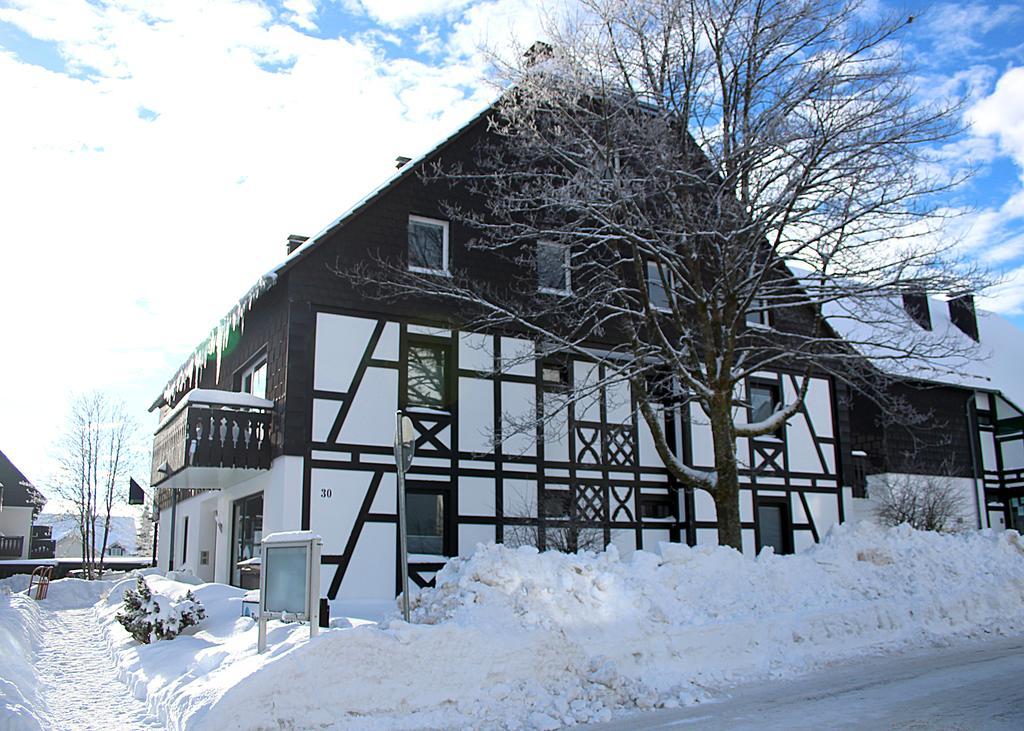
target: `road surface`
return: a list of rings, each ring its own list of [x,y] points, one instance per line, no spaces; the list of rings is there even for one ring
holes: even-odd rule
[[[583,728],[606,731],[713,729],[732,730],[872,729],[923,730],[1024,729],[1024,636],[969,643],[885,657],[866,659],[823,670],[795,680],[764,682],[737,688],[716,702],[689,707],[636,714]]]

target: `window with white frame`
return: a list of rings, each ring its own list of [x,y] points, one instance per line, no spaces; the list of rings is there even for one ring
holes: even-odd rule
[[[408,254],[409,270],[428,273],[448,273],[449,247],[449,224],[445,221],[410,215],[408,225]]]
[[[435,408],[445,408],[448,402],[447,373],[447,348],[441,344],[428,341],[409,343],[407,348],[406,393],[407,406]]]
[[[267,359],[264,357],[246,368],[241,374],[240,389],[243,393],[247,393],[262,398],[266,398],[267,386]]]
[[[570,250],[567,245],[549,241],[539,241],[537,245],[537,261],[538,287],[541,292],[566,295],[571,293]]]
[[[776,383],[758,382],[751,382],[748,388],[750,408],[750,423],[758,423],[771,417],[782,404],[779,387]],[[781,438],[784,428],[781,426],[770,435]]]
[[[652,306],[658,310],[671,311],[670,295],[666,287],[666,282],[671,286],[671,273],[661,268],[657,262],[647,262],[646,266],[647,274],[647,283],[648,297]]]
[[[746,313],[746,322],[748,326],[766,328],[770,327],[770,321],[768,304],[766,299],[762,298],[755,298]]]

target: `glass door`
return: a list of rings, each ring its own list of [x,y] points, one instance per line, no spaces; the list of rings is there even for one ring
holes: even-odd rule
[[[259,574],[258,567],[250,566],[239,567],[239,563],[261,555],[263,499],[262,492],[236,501],[233,506],[233,529],[231,575],[231,584],[246,589],[254,589],[259,587]]]

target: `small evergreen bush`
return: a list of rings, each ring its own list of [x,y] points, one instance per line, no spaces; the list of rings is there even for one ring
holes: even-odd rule
[[[123,599],[123,610],[116,615],[117,620],[139,643],[148,644],[159,639],[172,639],[187,627],[197,625],[205,616],[205,609],[192,592],[188,591],[183,599],[176,601],[164,596],[154,597],[144,578],[140,576],[137,580],[136,588],[126,590]]]

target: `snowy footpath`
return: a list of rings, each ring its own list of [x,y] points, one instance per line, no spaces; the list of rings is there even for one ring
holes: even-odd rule
[[[0,622],[3,626],[4,651],[0,649],[0,688],[8,691],[7,696],[0,690],[0,729],[46,729],[50,731],[132,731],[162,727],[148,716],[145,704],[131,696],[116,674],[114,661],[94,605],[113,584],[110,580],[90,582],[72,579],[52,582],[47,599],[36,601],[21,594],[0,597]],[[22,588],[15,582],[9,582],[8,588]]]
[[[84,608],[71,608],[56,610],[43,609],[40,618],[41,635],[36,667],[41,683],[40,689],[48,711],[48,727],[54,731],[102,731],[157,728],[163,727],[148,717],[145,704],[131,696],[116,675],[113,662],[99,627],[95,610],[91,606]]]

